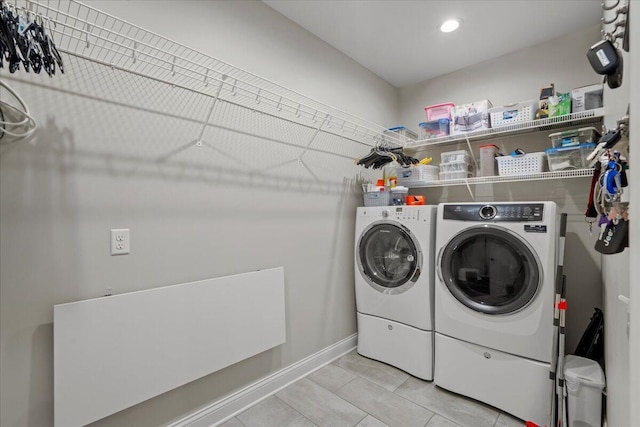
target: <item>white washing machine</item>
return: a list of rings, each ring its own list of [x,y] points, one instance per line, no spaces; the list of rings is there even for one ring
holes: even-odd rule
[[[355,281],[358,333],[358,354],[381,361],[401,369],[421,379],[433,380],[433,327],[435,218],[437,206],[417,206],[361,207],[357,208],[355,241]]]
[[[437,253],[435,287],[435,382],[438,386],[492,405],[525,420],[545,425],[550,410],[551,384],[549,376],[553,339],[553,309],[558,258],[559,226],[560,217],[556,204],[552,202],[512,202],[487,204],[465,203],[442,204],[438,205],[436,248]]]

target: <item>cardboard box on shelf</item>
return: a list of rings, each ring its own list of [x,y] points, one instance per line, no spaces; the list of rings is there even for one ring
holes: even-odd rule
[[[596,84],[588,85],[572,89],[571,94],[572,108],[572,112],[579,112],[603,107],[603,85],[601,84]]]
[[[544,87],[540,89],[539,103],[538,118],[542,119],[543,118],[548,118],[549,114],[548,110],[549,106],[548,100],[550,97],[555,95],[555,87],[552,82],[548,87]]]

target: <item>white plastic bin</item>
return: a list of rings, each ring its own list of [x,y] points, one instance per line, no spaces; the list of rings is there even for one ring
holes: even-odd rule
[[[568,427],[601,427],[602,393],[605,386],[605,379],[604,374],[599,364],[595,361],[580,356],[568,355],[565,359],[564,373],[567,392]]]

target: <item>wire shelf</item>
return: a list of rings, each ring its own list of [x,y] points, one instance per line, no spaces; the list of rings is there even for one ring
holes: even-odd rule
[[[372,147],[382,143],[412,149],[433,145],[494,138],[498,136],[532,132],[597,121],[605,114],[602,108],[563,116],[521,123],[459,135],[407,143],[394,133],[385,133],[386,128],[315,100],[263,78],[75,0],[15,0],[9,3],[31,14],[41,16],[59,51],[70,56],[64,60],[77,73],[75,81],[58,79],[56,84],[69,91],[80,90],[101,100],[106,92],[113,104],[136,107],[142,110],[190,121],[197,130],[194,135],[157,157],[157,162],[164,163],[174,156],[187,157],[184,151],[194,145],[207,147],[219,152],[221,148],[208,143],[206,138],[217,137],[230,141],[224,153],[227,157],[243,158],[237,149],[239,142],[265,142],[283,147],[272,163],[251,169],[273,170],[294,165],[318,182],[319,178],[315,170],[326,169],[328,155],[338,162],[349,162],[361,155],[363,147]],[[556,172],[508,177],[476,178],[435,182],[423,186],[461,185],[588,176],[591,170],[578,173]],[[111,73],[109,80],[128,84],[120,89],[116,84],[102,83],[98,77],[92,80],[79,78],[83,69],[90,69],[97,75]],[[180,102],[169,106],[166,99]]]
[[[485,184],[504,183],[528,181],[545,180],[572,178],[588,177],[592,176],[594,172],[593,168],[577,169],[559,171],[534,173],[528,174],[500,176],[478,177],[462,179],[435,181],[421,184],[411,184],[407,186],[410,188],[423,188],[462,185],[472,185]]]
[[[416,141],[406,145],[407,148],[418,148],[444,144],[448,144],[463,141],[470,141],[485,140],[505,136],[515,135],[537,131],[545,131],[570,126],[597,122],[601,120],[605,113],[605,108],[599,108],[590,110],[568,114],[563,116],[553,117],[511,124],[499,127],[465,133],[465,134],[452,135]]]
[[[385,128],[346,112],[314,100],[301,94],[203,53],[75,0],[14,0],[14,5],[31,13],[43,17],[59,51],[64,53],[153,80],[208,96],[220,102],[225,102],[273,116],[291,124],[297,124],[331,134],[353,143],[372,146],[384,141],[391,144],[404,145],[393,135],[383,135]]]

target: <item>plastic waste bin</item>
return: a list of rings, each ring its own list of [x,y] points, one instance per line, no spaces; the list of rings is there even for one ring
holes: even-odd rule
[[[596,361],[582,357],[573,355],[569,355],[565,357],[564,373],[567,392],[568,427],[601,427],[602,397],[602,393],[605,386],[605,377],[601,367]]]

